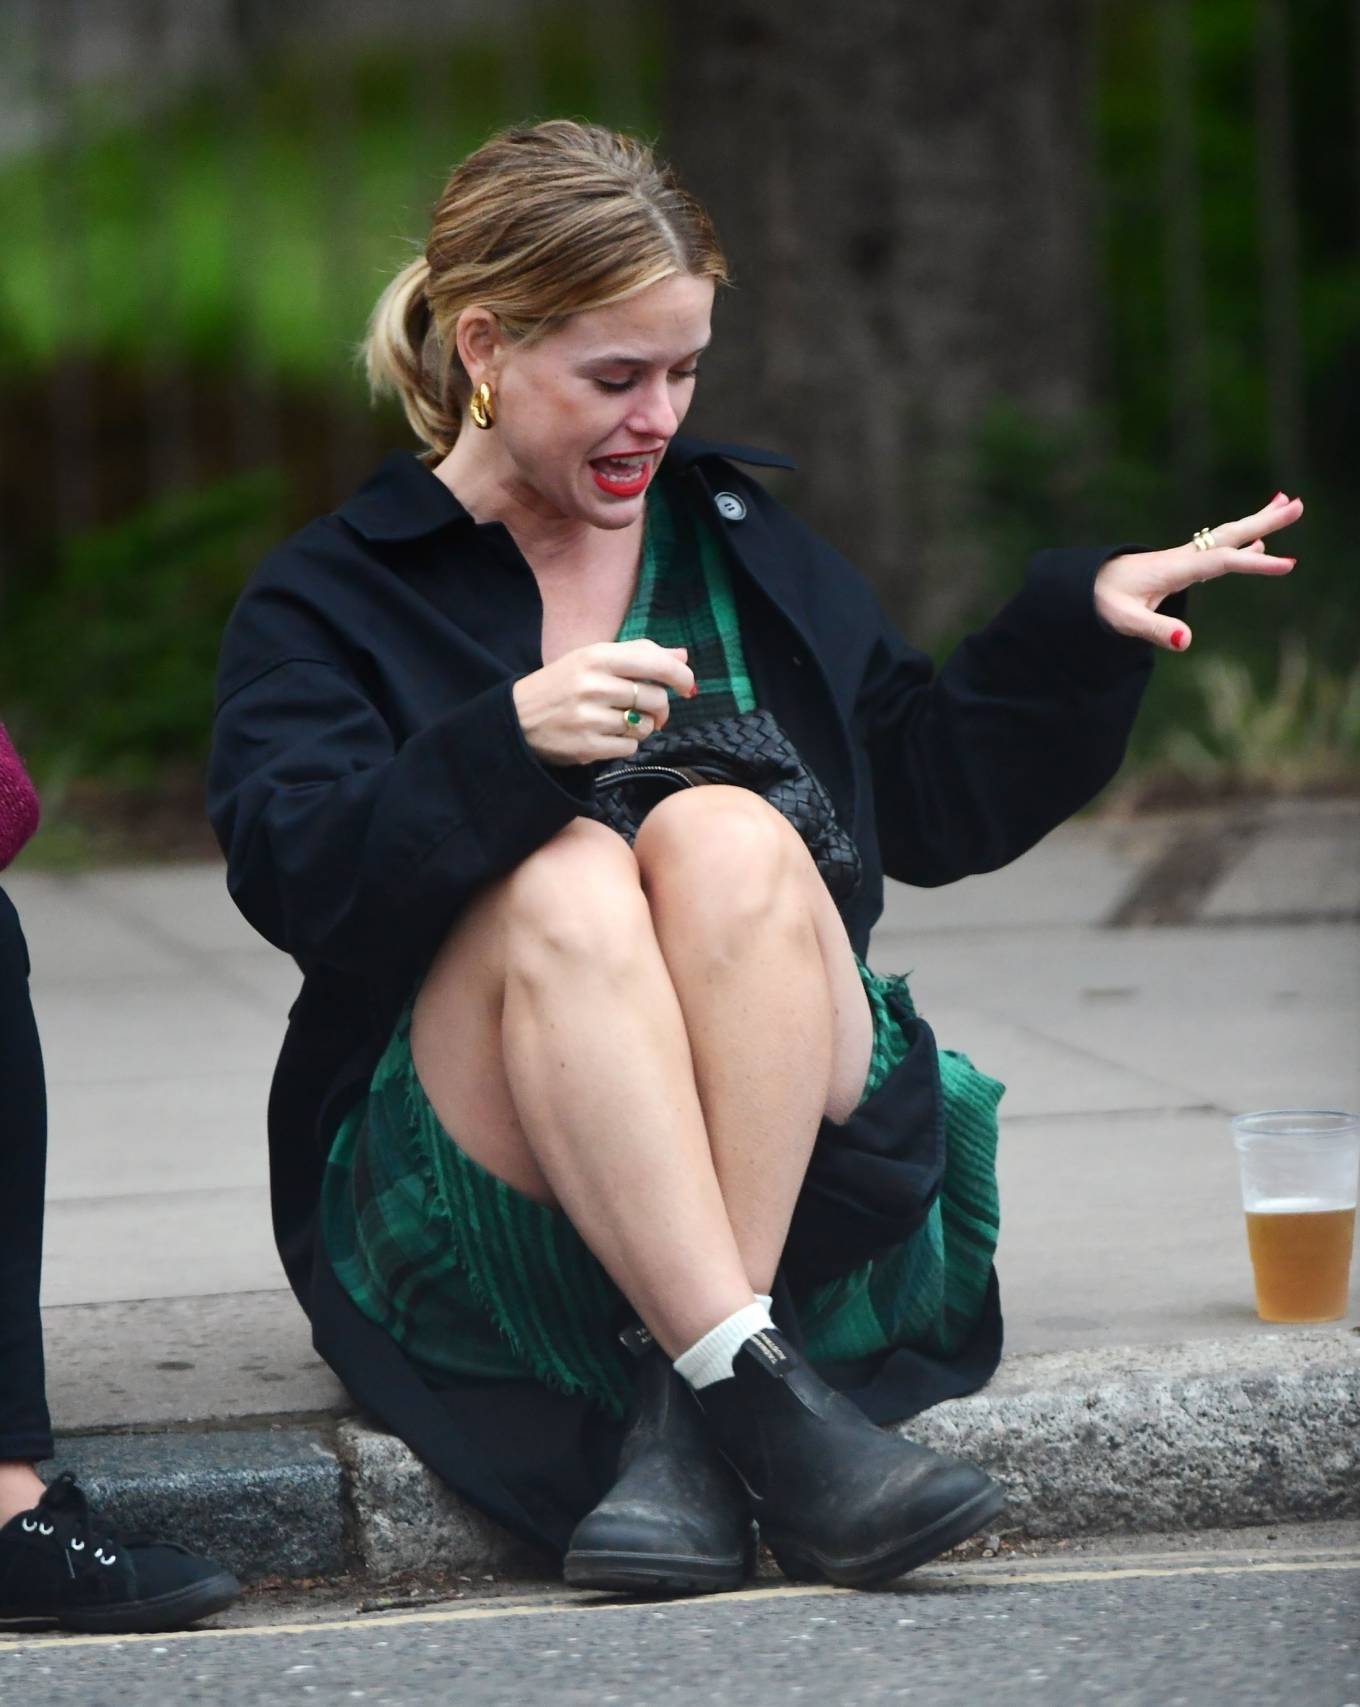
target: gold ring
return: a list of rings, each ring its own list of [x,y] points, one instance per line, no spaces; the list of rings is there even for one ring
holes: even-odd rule
[[[1212,530],[1207,527],[1196,531],[1193,542],[1197,550],[1206,551],[1216,548],[1218,542]]]
[[[633,695],[631,704],[629,711],[635,711],[637,707],[640,691],[640,683],[635,682],[633,688]]]
[[[633,738],[638,727],[642,720],[642,713],[631,708],[623,712],[624,732],[625,738]]]

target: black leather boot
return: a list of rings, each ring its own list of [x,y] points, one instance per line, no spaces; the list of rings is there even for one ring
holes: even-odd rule
[[[746,1341],[735,1356],[733,1378],[702,1388],[696,1395],[711,1435],[748,1489],[762,1538],[787,1576],[797,1580],[827,1580],[848,1588],[886,1581],[937,1556],[987,1525],[1003,1507],[1003,1492],[976,1466],[940,1455],[877,1427],[850,1401],[830,1388],[778,1330],[763,1330]]]
[[[740,1484],[709,1439],[692,1394],[659,1347],[653,1347],[640,1358],[632,1421],[621,1448],[617,1481],[602,1501],[576,1526],[565,1559],[564,1580],[573,1587],[612,1589],[641,1594],[700,1593],[738,1588],[754,1568],[755,1547],[749,1500]]]

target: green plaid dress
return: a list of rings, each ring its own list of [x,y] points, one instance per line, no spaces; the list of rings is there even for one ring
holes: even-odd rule
[[[411,1059],[407,1006],[372,1076],[369,1093],[341,1123],[323,1180],[321,1215],[324,1242],[338,1278],[362,1311],[385,1328],[436,1386],[467,1376],[537,1380],[559,1391],[583,1394],[618,1415],[626,1405],[632,1376],[616,1335],[631,1311],[565,1215],[522,1196],[466,1155],[441,1125],[419,1083]],[[942,1190],[923,1227],[897,1250],[797,1300],[811,1359],[839,1364],[905,1345],[946,1358],[964,1346],[981,1313],[999,1230],[996,1109],[1004,1088],[960,1054],[940,1050],[947,1151]],[[755,708],[755,699],[743,653],[723,540],[705,521],[672,510],[658,486],[649,495],[640,581],[617,639],[651,638],[663,646],[686,646],[700,692],[694,699],[672,701],[670,728]],[[905,978],[878,975],[857,963],[873,1018],[873,1047],[863,1097],[871,1096],[907,1052],[892,1004],[912,1010]]]

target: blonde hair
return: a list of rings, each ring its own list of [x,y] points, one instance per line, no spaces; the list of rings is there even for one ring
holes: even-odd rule
[[[572,314],[616,303],[676,274],[727,281],[726,264],[707,213],[643,142],[595,125],[557,120],[501,131],[455,168],[435,206],[426,252],[399,272],[374,307],[362,353],[373,395],[396,394],[416,435],[436,454],[447,454],[458,434],[472,387],[456,350],[455,331],[462,310],[476,303],[495,313],[504,333],[515,343],[540,339]]]

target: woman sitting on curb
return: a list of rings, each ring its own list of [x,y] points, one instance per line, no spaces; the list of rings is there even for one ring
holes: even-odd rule
[[[861,577],[743,472],[779,456],[680,437],[725,265],[705,213],[641,145],[610,132],[559,120],[495,137],[453,171],[426,245],[377,304],[367,345],[370,376],[399,396],[425,454],[394,453],[362,490],[271,554],[243,595],[223,641],[209,794],[232,894],[248,919],[305,971],[275,1080],[270,1126],[276,1235],[321,1350],[353,1392],[445,1478],[518,1533],[564,1552],[569,1583],[634,1590],[729,1589],[750,1570],[753,1518],[787,1574],[867,1585],[921,1564],[993,1520],[1001,1495],[984,1473],[876,1427],[983,1384],[999,1359],[995,1081],[935,1045],[903,982],[864,964],[885,878],[936,885],[1010,861],[1085,803],[1116,771],[1156,648],[1189,642],[1175,597],[1193,581],[1232,572],[1285,573],[1260,540],[1302,513],[1287,499],[1192,546],[1046,552],[1014,599],[937,672],[893,630]],[[826,374],[827,394],[854,433],[854,404]],[[633,783],[615,773],[659,753],[666,755]]]
[[[124,1633],[179,1629],[229,1605],[241,1592],[235,1577],[174,1543],[121,1537],[89,1512],[84,1494],[68,1471],[45,1487],[34,1464],[52,1457],[54,1448],[46,1400],[39,1303],[46,1155],[46,1100],[43,1061],[28,989],[29,958],[16,909],[0,888],[0,1107],[3,1111],[4,1141],[0,1148],[0,1628],[53,1626],[72,1631]],[[8,866],[38,826],[38,797],[12,744],[0,724],[0,871]]]

